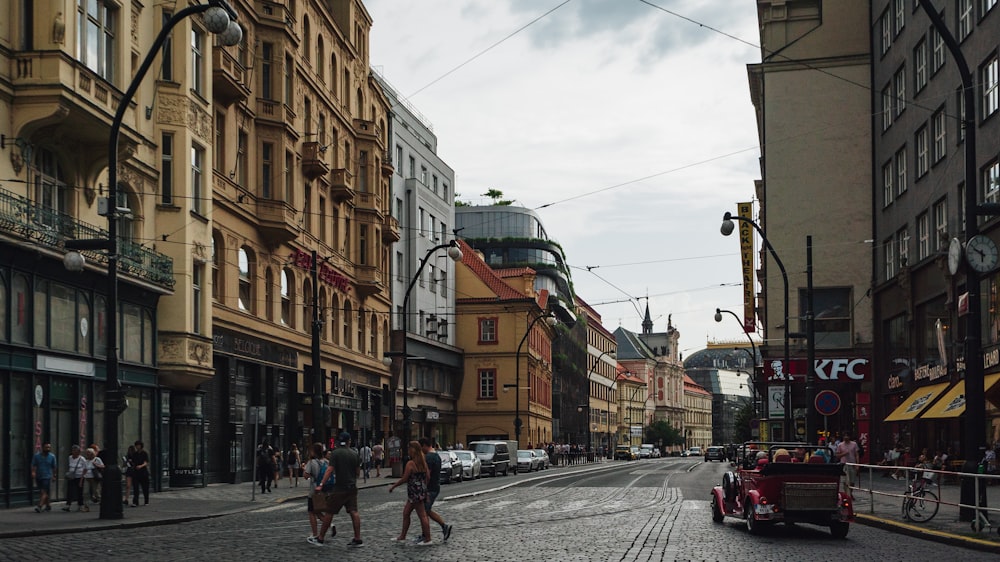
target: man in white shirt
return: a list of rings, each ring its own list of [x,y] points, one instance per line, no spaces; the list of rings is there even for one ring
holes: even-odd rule
[[[855,464],[859,462],[859,451],[857,443],[852,440],[850,435],[845,433],[837,447],[835,452],[835,456],[841,464]],[[857,467],[853,466],[845,466],[844,468],[847,490],[853,499],[853,493],[851,489],[856,480],[857,474]]]
[[[364,472],[364,479],[366,480],[369,478],[372,461],[373,450],[368,444],[362,446],[359,452],[363,470]]]

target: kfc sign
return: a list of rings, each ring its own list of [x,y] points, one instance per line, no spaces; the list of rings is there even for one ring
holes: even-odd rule
[[[824,358],[815,360],[813,373],[817,380],[823,381],[842,382],[861,381],[870,380],[870,361],[865,358]],[[806,361],[801,359],[790,360],[787,369],[784,365],[784,361],[776,359],[764,364],[764,370],[768,381],[783,381],[788,379],[794,382],[805,382]]]

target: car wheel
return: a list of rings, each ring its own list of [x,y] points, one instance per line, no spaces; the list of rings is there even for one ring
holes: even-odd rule
[[[845,522],[835,522],[830,525],[831,534],[834,538],[841,539],[846,538],[849,531],[849,523]]]
[[[753,506],[751,502],[748,498],[744,505],[744,516],[747,529],[750,534],[757,535],[761,533],[762,528],[762,524],[756,521],[753,515]]]
[[[724,516],[718,503],[718,499],[714,493],[711,501],[712,515],[712,520],[716,523],[720,523],[724,520]]]
[[[457,480],[458,483],[462,483],[464,480],[464,473],[460,473]]]

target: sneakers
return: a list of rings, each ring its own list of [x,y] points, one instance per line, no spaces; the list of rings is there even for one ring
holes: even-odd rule
[[[452,532],[453,528],[453,526],[449,524],[450,525],[446,525],[442,528],[443,534],[443,540],[446,541],[448,540]]]
[[[39,506],[35,506],[34,509],[35,512],[37,513],[41,513],[42,510],[41,509]]]
[[[393,537],[393,542],[400,543],[404,543],[406,542],[406,538],[405,537],[401,538],[399,537],[395,537],[394,539]]]
[[[314,537],[309,537],[307,540],[308,543],[314,546],[320,547],[324,546],[324,541],[318,538]]]
[[[414,546],[429,546],[432,544],[430,541],[426,541],[421,537],[416,538],[411,544]]]
[[[351,548],[359,548],[363,546],[363,540],[355,538],[349,542],[347,546]]]

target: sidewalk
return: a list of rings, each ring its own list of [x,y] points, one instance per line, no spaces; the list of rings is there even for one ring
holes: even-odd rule
[[[895,532],[938,542],[1000,554],[1000,535],[997,530],[1000,523],[1000,485],[985,486],[989,521],[993,523],[993,528],[985,528],[979,532],[972,530],[972,521],[960,521],[960,507],[961,485],[952,478],[932,487],[932,491],[940,497],[941,503],[939,511],[930,521],[921,523],[905,520],[902,516],[903,495],[907,485],[905,481],[884,477],[877,471],[868,471],[862,468],[858,489],[854,489],[856,522],[878,527]]]
[[[308,492],[308,481],[300,478],[298,487],[289,487],[287,478],[282,478],[271,493],[261,494],[255,483],[247,482],[236,484],[213,484],[199,488],[178,488],[150,494],[150,504],[137,507],[123,506],[123,519],[99,519],[100,505],[90,505],[91,512],[77,512],[75,503],[70,513],[62,511],[63,503],[53,504],[51,512],[35,513],[33,507],[22,507],[0,510],[0,539],[18,537],[72,533],[87,531],[130,528],[178,523],[210,518],[257,509],[290,501],[303,501]],[[366,482],[359,480],[359,489],[388,485],[394,481],[385,470],[382,478],[371,478]]]

